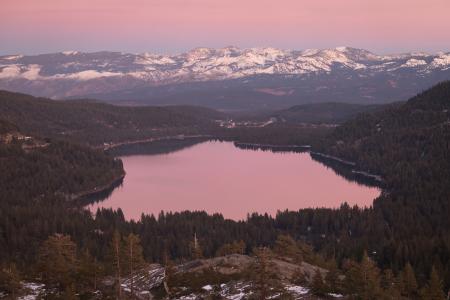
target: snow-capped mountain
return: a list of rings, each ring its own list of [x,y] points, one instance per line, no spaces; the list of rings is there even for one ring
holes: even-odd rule
[[[440,80],[450,79],[450,53],[427,54],[423,53],[410,53],[395,55],[378,55],[365,50],[346,47],[340,47],[333,49],[311,49],[300,51],[263,48],[240,49],[233,46],[221,49],[199,48],[177,55],[163,55],[148,53],[135,54],[112,52],[85,53],[76,51],[30,56],[16,55],[0,56],[0,88],[56,98],[91,96],[107,99],[137,100],[143,98],[166,98],[178,91],[183,94],[186,90],[212,93],[211,86],[219,90],[228,89],[232,86],[256,93],[281,97],[296,96],[300,99],[312,97],[315,89],[321,101],[323,90],[339,92],[333,94],[328,92],[330,102],[348,92],[339,91],[339,85],[350,80],[353,84],[347,85],[358,89],[357,95],[369,102],[380,102],[379,95],[387,96],[386,101],[405,99],[393,99],[397,94],[390,95],[382,86],[385,85],[392,89],[400,88],[404,82],[411,85],[411,94]],[[358,100],[351,96],[350,103]]]

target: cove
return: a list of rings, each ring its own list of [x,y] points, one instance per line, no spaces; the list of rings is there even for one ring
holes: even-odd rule
[[[221,213],[226,219],[243,220],[247,215],[254,212],[262,214],[267,213],[274,216],[278,210],[298,210],[304,208],[337,208],[344,202],[362,207],[371,206],[374,199],[379,196],[381,191],[378,187],[361,184],[338,175],[334,170],[312,159],[308,152],[276,152],[238,148],[232,142],[204,141],[196,144],[184,144],[173,149],[165,147],[163,151],[158,151],[157,145],[150,146],[148,154],[134,154],[121,156],[126,173],[123,184],[115,189],[102,201],[91,204],[87,207],[94,213],[99,208],[121,208],[126,218],[138,220],[142,213],[158,215],[162,211],[168,212],[193,211],[205,211],[209,213]]]

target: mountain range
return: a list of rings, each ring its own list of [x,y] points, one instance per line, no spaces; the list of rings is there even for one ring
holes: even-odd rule
[[[135,54],[115,52],[104,52],[86,53],[74,51],[27,56],[23,55],[0,56],[0,89],[4,89],[59,99],[76,98],[95,98],[123,104],[193,104],[228,110],[286,108],[293,105],[317,102],[341,102],[365,104],[376,104],[404,100],[438,82],[450,78],[450,53],[408,53],[392,55],[378,55],[366,50],[347,47],[340,47],[332,49],[284,50],[272,48],[260,48],[240,49],[233,46],[219,49],[197,48],[183,54],[167,55],[147,53]]]

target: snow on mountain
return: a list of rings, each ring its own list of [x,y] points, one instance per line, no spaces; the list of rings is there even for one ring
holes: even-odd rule
[[[434,58],[430,65],[430,67],[434,68],[438,68],[440,67],[444,69],[446,69],[450,68],[450,53],[444,54],[445,53],[441,53],[438,57]]]
[[[115,52],[103,52],[87,53],[75,51],[30,56],[18,55],[0,56],[0,88],[41,94],[52,97],[63,97],[131,88],[138,86],[144,87],[161,86],[172,84],[201,82],[244,78],[254,76],[296,76],[300,78],[327,76],[336,76],[340,78],[369,78],[380,75],[395,76],[395,72],[410,73],[418,77],[450,69],[450,53],[427,54],[423,53],[410,53],[391,55],[378,55],[363,49],[340,47],[329,49],[286,50],[269,47],[242,49],[231,46],[219,49],[207,48],[196,48],[185,53],[173,55],[165,55],[150,53],[135,54]]]
[[[168,57],[161,55],[157,55],[150,53],[143,53],[142,55],[138,55],[135,60],[136,65],[137,64],[148,65],[159,65],[174,64],[175,62],[174,60],[169,57]]]
[[[416,59],[412,58],[408,60],[407,61],[406,63],[401,66],[403,67],[415,67],[425,65],[427,64],[425,60],[420,59]]]
[[[0,73],[0,79],[17,78],[21,76],[21,71],[20,67],[14,64],[10,64],[12,65],[8,65],[4,66]]]
[[[11,79],[20,78],[30,80],[35,80],[39,78],[39,74],[41,67],[40,65],[34,64],[25,65],[15,64],[10,64],[12,65],[7,65],[3,67],[2,71],[0,73],[0,79]]]
[[[79,53],[80,52],[71,50],[69,51],[64,51],[61,53],[68,56],[71,55],[75,55]]]
[[[15,60],[19,59],[23,57],[23,55],[13,55],[9,56],[4,56],[3,59],[6,60]]]
[[[83,81],[85,80],[89,80],[97,78],[106,77],[117,76],[121,76],[125,74],[118,72],[99,72],[95,70],[85,70],[87,71],[83,71],[69,74],[68,75],[64,74],[56,74],[51,77],[51,78],[56,79],[60,78],[69,79],[74,79]]]
[[[392,67],[411,68],[424,67],[433,68],[446,67],[450,65],[450,54],[435,55],[413,54],[406,54],[391,56],[379,56],[365,50],[346,47],[338,47],[334,49],[312,49],[301,51],[294,51],[271,48],[261,48],[241,49],[233,47],[221,48],[223,49],[197,48],[182,54],[169,56],[145,53],[135,55],[109,52],[85,53],[74,51],[67,51],[60,53],[65,57],[61,58],[54,54],[31,56],[14,55],[0,57],[0,79],[5,80],[10,79],[47,80],[66,79],[83,81],[105,77],[122,76],[129,76],[152,83],[158,84],[165,81],[169,82],[181,80],[187,81],[237,78],[260,74],[303,74],[324,72],[329,73],[342,68],[357,72],[368,68],[379,72],[387,70],[387,66],[391,63],[397,65]],[[417,57],[420,55],[424,58],[430,58],[431,63]]]

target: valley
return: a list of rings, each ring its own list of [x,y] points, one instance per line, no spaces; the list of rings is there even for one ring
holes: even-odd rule
[[[450,24],[448,0],[342,1],[319,0],[245,1],[215,0],[76,0],[2,0],[0,12],[0,300],[450,300]]]
[[[89,298],[99,293],[106,298],[119,292],[134,298],[137,285],[129,285],[135,271],[147,269],[150,262],[164,266],[169,289],[147,290],[156,298],[173,293],[182,299],[191,295],[213,296],[210,286],[220,294],[226,289],[243,289],[247,281],[258,287],[258,274],[267,274],[257,290],[269,293],[289,292],[293,285],[305,292],[305,297],[315,298],[338,294],[348,297],[355,293],[363,298],[367,296],[397,295],[406,299],[419,297],[417,285],[425,294],[438,275],[445,288],[449,281],[448,206],[449,185],[449,115],[450,83],[444,82],[404,102],[353,113],[354,107],[342,113],[343,119],[328,116],[329,106],[314,108],[315,112],[300,113],[296,120],[274,116],[278,120],[266,126],[247,125],[268,121],[259,117],[248,120],[208,109],[192,107],[118,107],[89,100],[63,102],[7,92],[0,92],[0,156],[2,183],[0,198],[0,248],[2,288],[8,294],[26,294],[22,280],[33,286],[45,284],[42,293],[64,298],[73,288]],[[124,174],[123,164],[114,155],[149,153],[163,154],[168,149],[179,150],[211,137],[223,141],[234,141],[243,148],[258,145],[286,146],[293,145],[309,145],[312,152],[321,152],[324,159],[319,161],[347,179],[364,173],[381,175],[384,189],[370,207],[352,206],[346,203],[326,208],[298,207],[271,215],[256,212],[239,221],[230,220],[220,213],[204,212],[205,204],[197,211],[165,212],[141,215],[130,222],[122,209],[101,208],[93,214],[70,197],[103,186]],[[234,253],[244,254],[257,262],[240,278],[224,277],[208,270],[197,275],[174,271],[173,266],[186,264],[200,258],[212,259]],[[300,267],[305,262],[328,272],[300,284],[284,280],[265,273],[270,262],[284,258]],[[164,147],[155,150],[137,142],[149,139]],[[110,144],[135,143],[139,150],[118,146],[102,151]],[[339,160],[351,162],[353,166],[346,171],[338,167]],[[240,126],[220,126],[220,121],[239,120]],[[117,277],[118,261],[132,262],[119,271],[122,276]],[[416,288],[405,289],[408,277],[416,281]],[[137,254],[133,259],[128,256],[131,246]],[[177,144],[167,137],[178,136]],[[363,282],[361,274],[371,274]],[[252,295],[247,290],[242,297]],[[383,285],[386,281],[399,283]],[[273,154],[261,151],[260,155]]]

